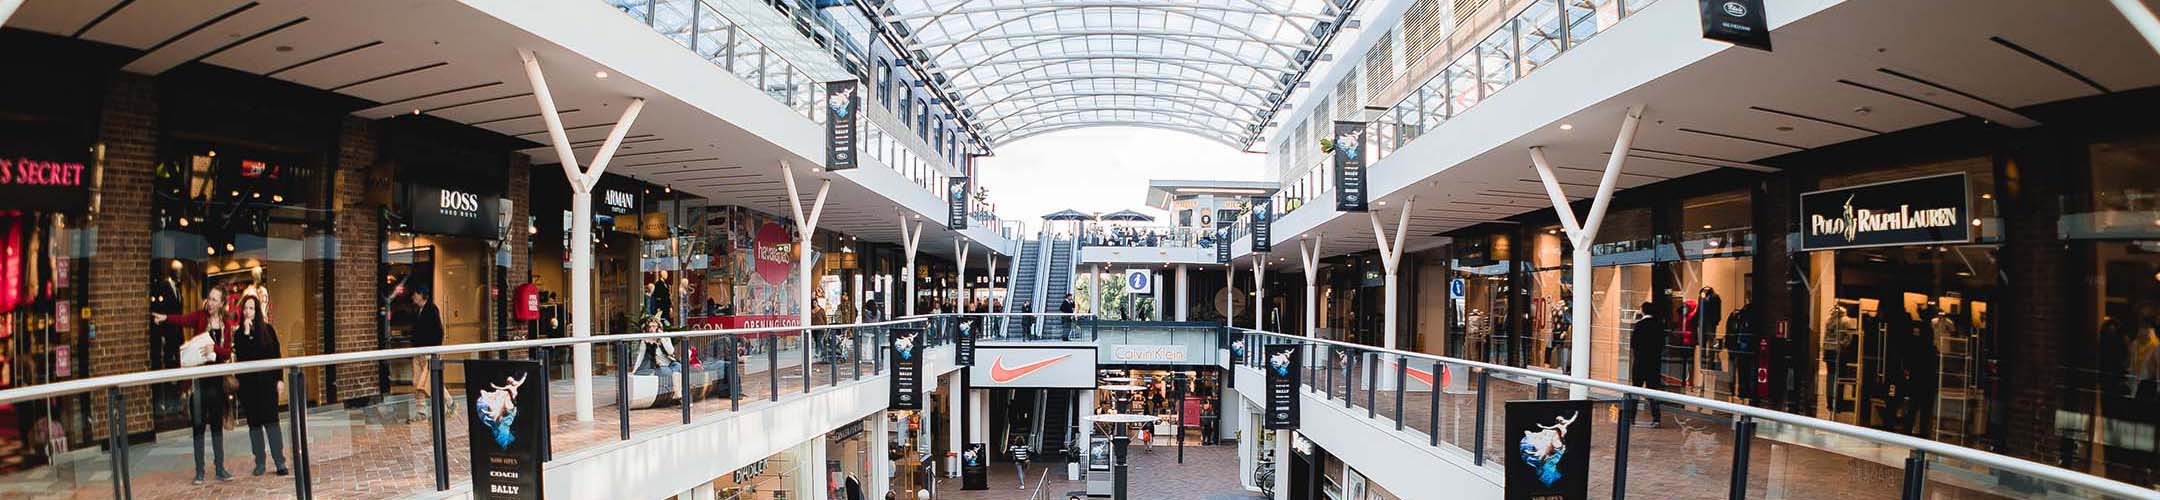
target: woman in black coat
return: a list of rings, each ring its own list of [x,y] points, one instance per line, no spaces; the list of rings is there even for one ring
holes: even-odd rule
[[[1661,316],[1665,311],[1654,302],[1646,302],[1641,305],[1640,316],[1631,327],[1630,336],[1631,369],[1630,374],[1634,386],[1661,390],[1663,381],[1661,370],[1663,353],[1666,349],[1668,325]],[[1652,416],[1651,427],[1659,426],[1662,417],[1660,407],[1652,400],[1649,407]]]
[[[289,474],[282,444],[282,433],[279,423],[278,389],[280,377],[277,370],[238,374],[238,396],[249,431],[251,447],[255,460],[253,475],[262,475],[265,471],[265,456],[264,443],[266,436],[277,475],[283,476]],[[266,320],[258,297],[251,295],[242,299],[242,323],[234,334],[234,354],[237,361],[242,362],[280,358],[281,346],[273,327]]]

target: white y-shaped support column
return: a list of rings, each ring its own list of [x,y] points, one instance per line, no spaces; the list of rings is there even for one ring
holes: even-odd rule
[[[1254,253],[1252,264],[1252,273],[1255,287],[1254,310],[1254,330],[1264,330],[1265,293],[1264,284],[1264,275],[1266,263],[1266,253]]]
[[[1589,375],[1592,286],[1592,247],[1625,160],[1631,150],[1632,142],[1642,115],[1642,106],[1628,108],[1591,205],[1589,214],[1579,223],[1540,146],[1529,149],[1534,168],[1543,184],[1573,248],[1571,259],[1572,296],[1569,303],[1571,309],[1569,375],[1586,379]],[[1570,398],[1579,399],[1587,397],[1587,386],[1570,384]]]
[[[609,133],[587,169],[580,167],[536,57],[531,50],[519,49],[520,56],[549,137],[565,176],[572,188],[572,217],[570,287],[572,337],[589,337],[592,333],[592,232],[591,193],[646,102],[643,98],[633,98]],[[591,343],[573,345],[574,410],[578,421],[593,421],[592,368]]]
[[[782,160],[783,179],[789,196],[789,204],[798,232],[796,248],[798,254],[799,290],[798,313],[800,325],[806,327],[813,325],[812,304],[814,293],[812,240],[831,184],[830,179],[823,179],[807,216],[801,204],[801,194],[797,187],[791,163]],[[805,337],[805,345],[812,345],[811,339]],[[805,383],[810,381],[806,366]]]
[[[955,312],[973,312],[966,310],[972,298],[969,294],[968,289],[966,272],[971,246],[964,236],[955,236],[954,240],[957,274],[957,287],[958,297],[954,305]]]
[[[2160,17],[2138,0],[2110,0],[2114,6],[2156,52],[2160,52]]]
[[[1006,312],[991,305],[998,303],[998,288],[996,284],[997,254],[986,247],[986,269],[987,283],[985,288],[986,294],[984,305],[987,311],[993,313],[1001,313]]]
[[[1303,321],[1305,335],[1310,338],[1317,338],[1317,280],[1318,262],[1322,254],[1321,248],[1325,241],[1324,234],[1313,237],[1299,237],[1300,258],[1305,281],[1305,293]]]
[[[15,11],[25,3],[25,0],[0,0],[0,24],[4,24],[12,16]]]
[[[1376,244],[1379,248],[1385,276],[1384,281],[1384,299],[1382,347],[1395,350],[1399,312],[1398,307],[1398,270],[1404,241],[1403,237],[1407,230],[1407,217],[1412,211],[1415,195],[1404,201],[1392,241],[1387,236],[1377,212],[1368,212],[1376,240]]]
[[[917,216],[912,231],[909,226],[909,217],[905,215],[900,215],[900,223],[903,234],[903,247],[905,254],[905,267],[902,271],[901,279],[904,283],[904,296],[897,299],[902,301],[904,314],[911,317],[916,314],[915,305],[916,258],[923,229],[919,216]]]

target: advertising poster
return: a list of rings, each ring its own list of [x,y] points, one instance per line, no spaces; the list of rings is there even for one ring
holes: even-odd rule
[[[538,361],[490,360],[463,360],[468,387],[466,394],[468,432],[471,437],[470,456],[475,497],[483,499],[539,499],[544,497],[542,490],[542,440],[547,439],[542,428],[548,421],[544,399],[547,395],[545,380],[537,376],[543,369]]]
[[[896,328],[891,331],[888,357],[892,362],[889,401],[891,410],[920,410],[924,408],[922,400],[923,347],[922,342],[926,340],[923,328]]]
[[[1510,401],[1505,404],[1505,427],[1502,435],[1506,449],[1504,497],[1509,500],[1575,500],[1588,498],[1589,459],[1591,452],[1592,420],[1583,420],[1593,414],[1590,400],[1552,400],[1548,401]]]
[[[857,127],[860,103],[857,80],[826,82],[827,93],[826,102],[827,121],[826,138],[828,147],[825,166],[828,171],[844,170],[856,168],[858,146]]]
[[[961,456],[962,474],[963,481],[962,490],[987,490],[987,461],[990,454],[986,443],[968,443]]]
[[[1249,223],[1251,228],[1250,233],[1252,237],[1251,250],[1256,253],[1268,252],[1272,251],[1272,198],[1264,196],[1251,197],[1251,206]]]
[[[1302,371],[1298,368],[1301,364],[1300,346],[1293,344],[1265,346],[1263,350],[1263,364],[1260,368],[1264,371],[1267,395],[1267,406],[1264,427],[1271,430],[1296,429],[1300,412],[1300,400],[1298,390]]]
[[[1363,122],[1335,121],[1333,138],[1334,186],[1336,193],[1336,210],[1344,212],[1364,212],[1368,210],[1366,183],[1367,152],[1364,147],[1366,126]]]

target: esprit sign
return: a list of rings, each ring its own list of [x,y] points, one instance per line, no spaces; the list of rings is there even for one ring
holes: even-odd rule
[[[1801,212],[1802,250],[1810,250],[1971,242],[1974,236],[1969,207],[1969,185],[1966,173],[1953,173],[1803,193],[1800,200]]]
[[[56,161],[22,157],[0,157],[0,201],[0,207],[55,211],[81,211],[87,209],[88,197],[87,181],[89,170],[80,162]]]

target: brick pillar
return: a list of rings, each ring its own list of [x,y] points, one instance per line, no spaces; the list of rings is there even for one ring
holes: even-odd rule
[[[378,123],[349,115],[343,119],[339,135],[334,193],[336,216],[337,261],[334,267],[336,296],[333,308],[333,352],[357,352],[378,349],[379,307],[377,276],[382,248],[380,212],[390,185],[378,182],[388,177],[377,174],[387,166],[379,165],[377,154],[382,132]],[[342,402],[382,394],[380,363],[366,362],[338,366],[336,370],[336,398]],[[380,189],[385,193],[370,193]]]
[[[518,285],[530,282],[531,262],[529,216],[532,210],[530,197],[531,159],[522,153],[511,153],[507,167],[506,199],[512,200],[512,211],[507,231],[503,239],[510,256],[510,265],[506,272],[503,304],[512,311],[516,308],[514,291]],[[512,314],[503,337],[509,340],[531,339],[530,322],[516,320]],[[526,359],[527,355],[523,352],[513,352],[510,356],[514,359]]]
[[[2007,412],[2001,453],[2049,464],[2063,464],[2067,458],[2054,432],[2056,412],[2063,394],[2060,343],[2077,322],[2073,291],[2083,282],[2074,278],[2070,249],[2057,237],[2061,195],[2067,191],[2065,172],[2082,164],[2072,164],[2075,145],[2064,145],[2042,137],[2027,137],[2014,143],[2008,155],[1998,156],[1995,197],[1999,199],[2005,234],[2000,256],[2008,282],[2006,310],[1994,315],[1996,342],[2003,367],[2002,382]]]
[[[1788,370],[1774,371],[1770,377],[1771,405],[1788,412],[1807,414],[1804,408],[1813,408],[1814,401],[1813,375],[1819,370],[1819,356],[1813,351],[1818,339],[1806,314],[1808,294],[1795,273],[1794,261],[1806,259],[1806,254],[1789,253],[1790,237],[1797,228],[1797,196],[1792,175],[1765,176],[1754,188],[1753,207],[1756,224],[1753,264],[1755,297],[1753,301],[1759,338],[1775,339],[1781,324],[1789,338],[1782,342],[1772,340],[1773,345],[1783,345],[1795,365]],[[1753,376],[1752,366],[1740,372],[1746,376]],[[1766,351],[1759,355],[1770,356],[1778,354]]]
[[[149,326],[146,293],[149,277],[152,184],[158,143],[159,95],[153,78],[127,73],[115,73],[108,86],[99,119],[99,143],[106,147],[100,181],[98,208],[92,223],[97,235],[90,264],[90,304],[97,334],[91,339],[90,376],[107,376],[146,371],[152,361],[145,333]],[[124,389],[127,428],[132,434],[151,430],[150,400],[147,386]],[[93,394],[92,434],[106,436],[108,411],[105,394]]]

